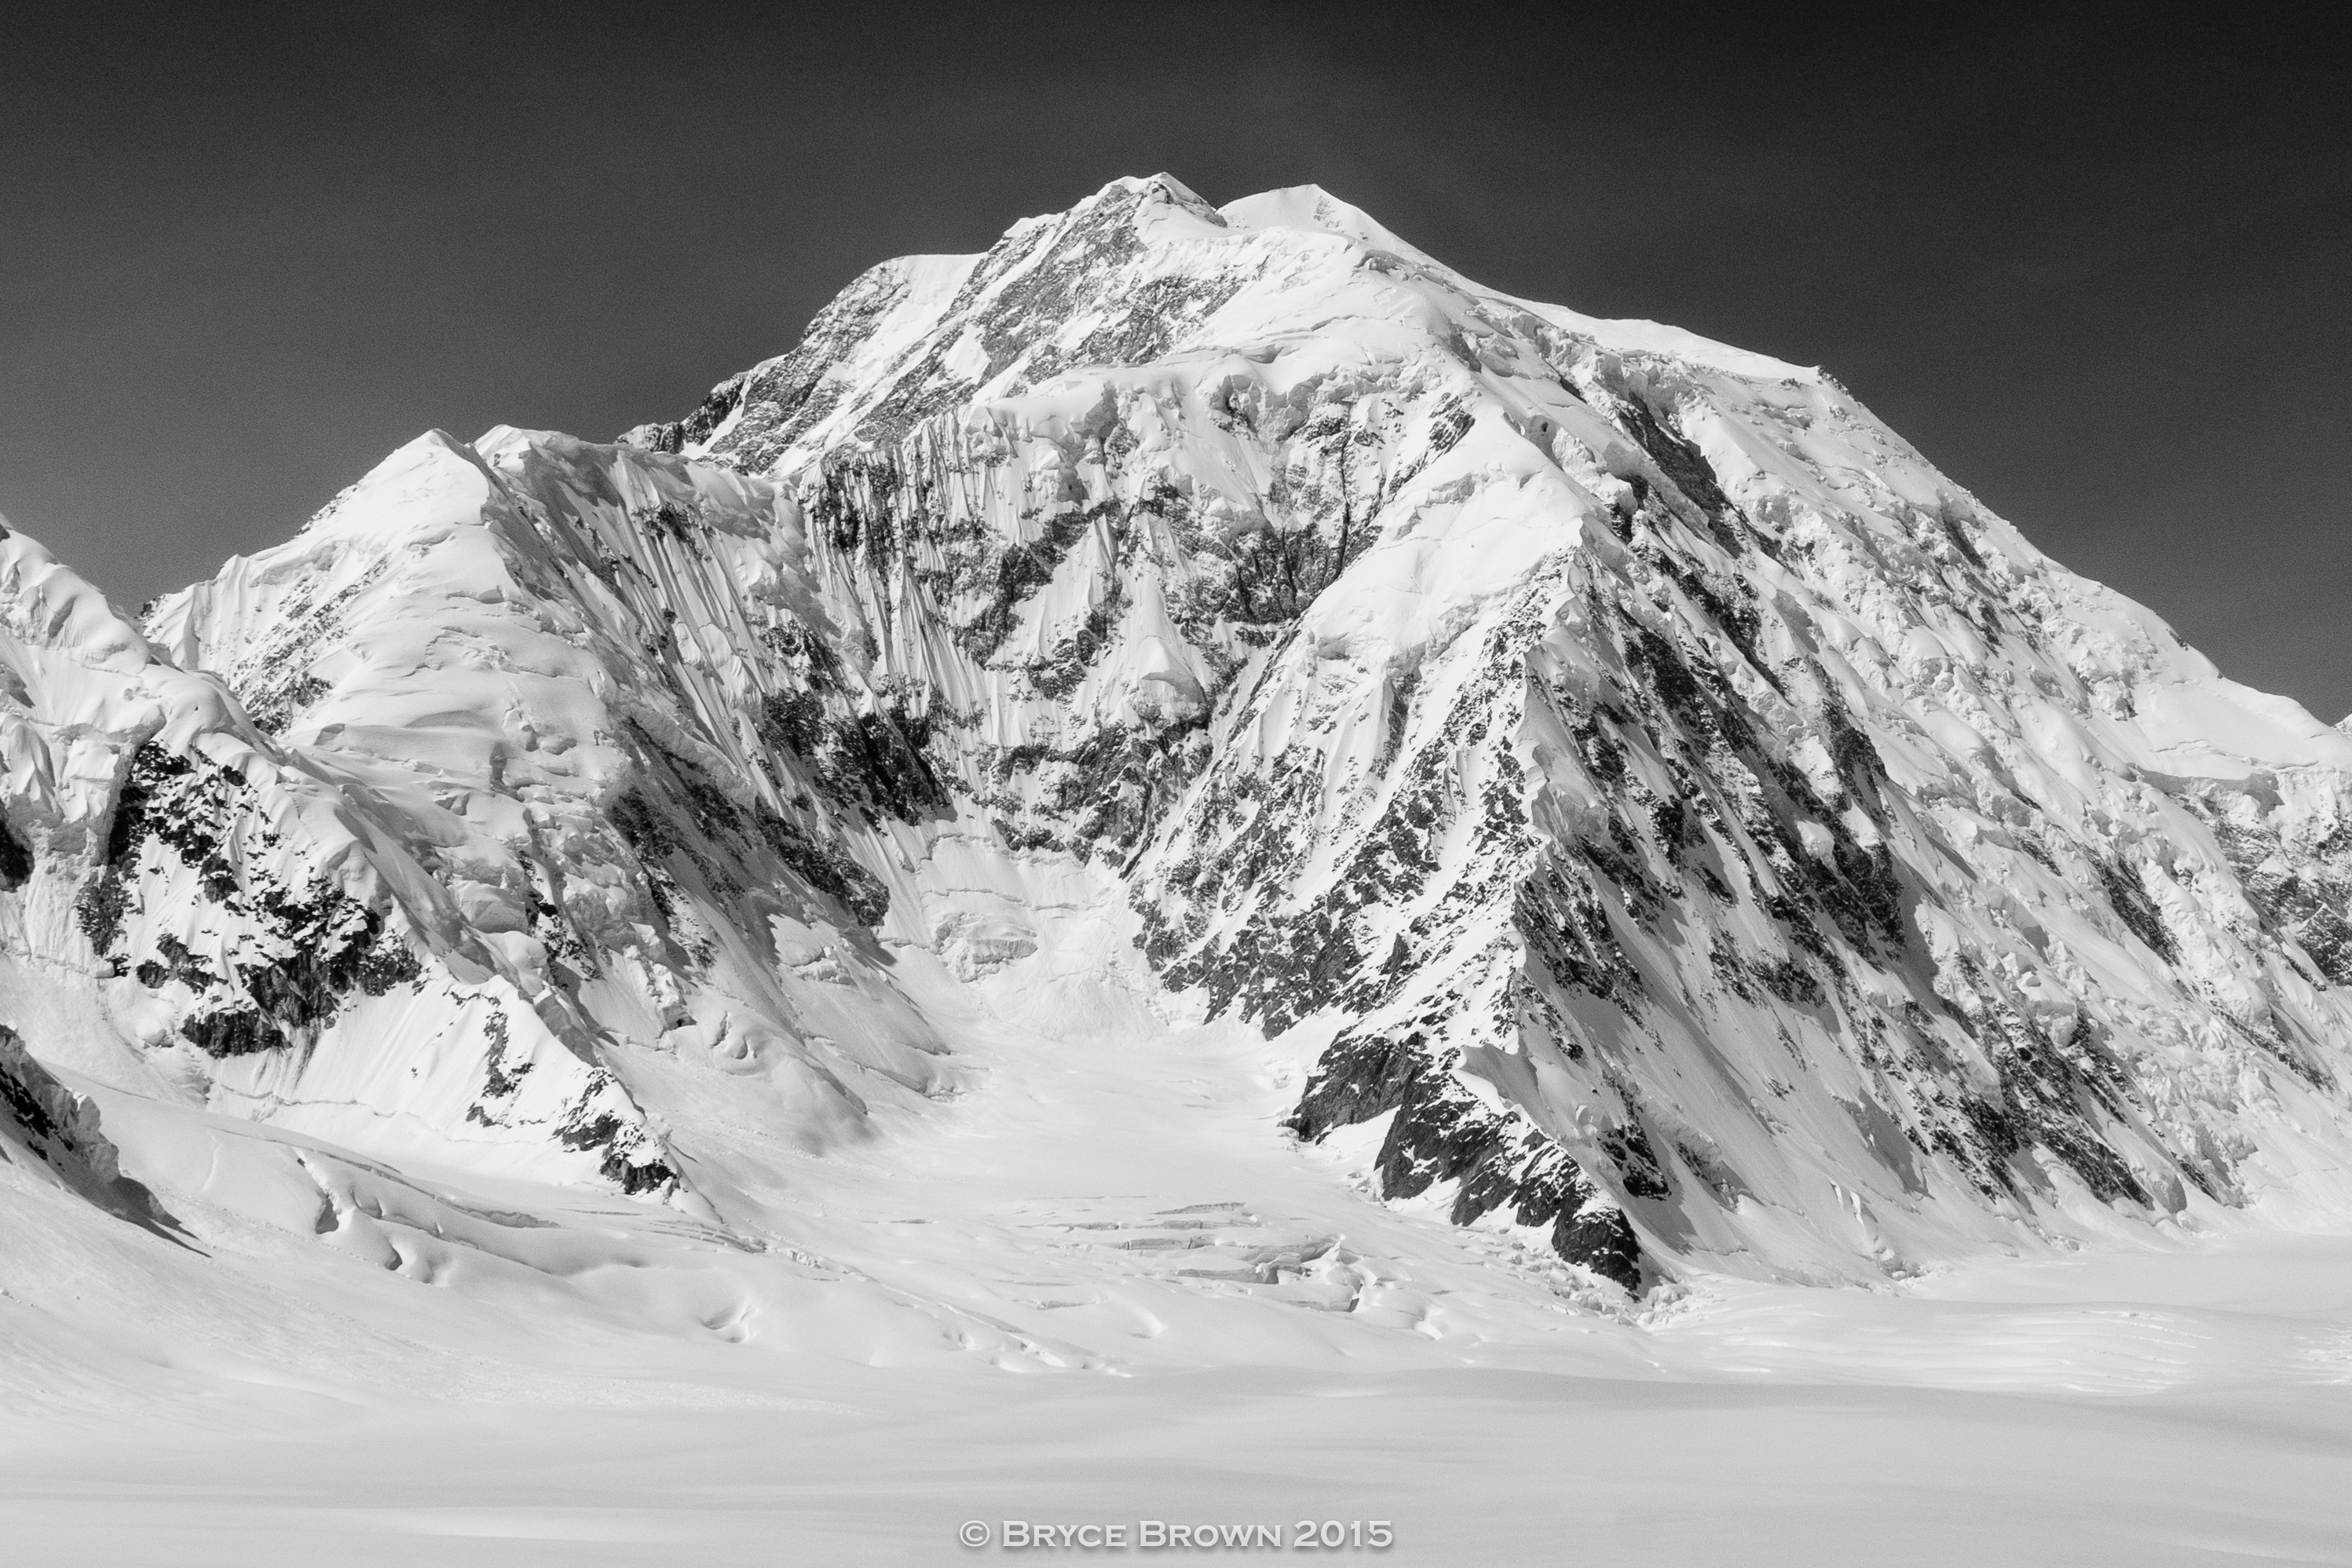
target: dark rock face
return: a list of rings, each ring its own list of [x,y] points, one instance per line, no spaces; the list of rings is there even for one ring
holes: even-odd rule
[[[911,822],[947,805],[950,798],[928,757],[931,738],[929,717],[898,704],[871,712],[828,715],[820,689],[772,693],[763,698],[759,734],[772,747],[793,754],[810,769],[822,794],[840,807],[872,819],[886,816]]]
[[[16,831],[4,817],[0,817],[0,890],[12,890],[22,885],[32,874],[34,859],[31,848],[18,837]]]
[[[577,1116],[558,1130],[558,1138],[562,1146],[572,1150],[601,1154],[600,1173],[628,1196],[660,1192],[677,1185],[678,1173],[664,1160],[629,1159],[628,1129],[619,1117],[608,1111]]]
[[[94,950],[116,960],[151,990],[176,984],[194,993],[195,1005],[179,1023],[181,1036],[212,1057],[234,1057],[282,1049],[313,1038],[355,992],[376,997],[418,979],[422,965],[381,914],[316,881],[299,890],[285,886],[268,870],[249,787],[233,772],[184,757],[151,742],[134,751],[109,825],[104,864],[77,899],[77,916]],[[199,901],[219,905],[253,936],[245,957],[213,967],[168,931],[156,932],[146,952],[124,951],[119,944],[142,869],[157,873],[156,891],[190,882]]]
[[[1456,1224],[1470,1224],[1492,1210],[1508,1206],[1520,1225],[1550,1226],[1552,1245],[1559,1255],[1633,1291],[1643,1287],[1639,1243],[1621,1207],[1586,1180],[1573,1160],[1524,1119],[1483,1106],[1445,1070],[1453,1064],[1431,1059],[1424,1038],[1415,1033],[1400,1041],[1344,1038],[1328,1049],[1286,1126],[1305,1139],[1318,1142],[1331,1130],[1396,1113],[1375,1163],[1385,1197],[1415,1197],[1438,1180],[1459,1183],[1450,1216]],[[1666,1197],[1663,1186],[1643,1196]]]
[[[605,814],[643,865],[650,898],[668,915],[674,908],[667,892],[679,872],[672,857],[681,857],[698,872],[704,885],[731,898],[744,892],[746,874],[755,883],[763,850],[819,893],[836,900],[856,923],[871,926],[887,914],[887,889],[853,859],[837,839],[821,839],[759,800],[748,811],[722,791],[698,764],[639,734],[645,782],[622,793],[605,808]],[[723,863],[717,851],[730,851]],[[853,724],[848,733],[863,736]]]
[[[5,1024],[0,1024],[0,1162],[11,1158],[11,1152],[40,1161],[67,1186],[117,1217],[171,1239],[179,1228],[142,1184],[121,1172],[117,1151],[103,1133],[96,1105],[66,1087],[35,1060],[19,1036]]]

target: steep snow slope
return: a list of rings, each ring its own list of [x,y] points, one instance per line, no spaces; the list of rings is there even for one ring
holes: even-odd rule
[[[433,953],[450,967],[453,1012],[391,1025],[404,1038],[432,1029],[433,1098],[400,1090],[401,1107],[454,1142],[547,1141],[541,1069],[569,1053],[611,1081],[625,1129],[636,1105],[676,1103],[778,1126],[812,1148],[859,1132],[870,1096],[947,1092],[956,1077],[931,1027],[898,995],[870,929],[890,904],[887,824],[930,809],[940,789],[884,694],[869,691],[856,627],[835,625],[817,594],[794,510],[767,483],[644,454],[503,432],[470,449],[436,434],[403,449],[295,539],[158,607],[154,634],[182,662],[218,671],[299,758],[429,872]],[[688,1174],[629,1150],[604,1172],[634,1192]],[[313,1111],[301,1124],[363,1148],[373,1140],[341,1118]],[[377,1039],[353,1047],[353,1059],[402,1063],[415,1047]],[[606,1142],[595,1121],[554,1124],[558,1143]],[[871,870],[843,841],[853,823]]]
[[[37,1054],[173,1113],[142,1124],[166,1165],[206,1113],[263,1122],[331,1238],[383,1224],[387,1172],[521,1184],[509,1209],[564,1188],[675,1205],[691,1235],[800,1249],[859,1197],[842,1176],[1019,1085],[992,1031],[1168,1051],[1199,1019],[1276,1033],[1283,1159],[1365,1167],[1381,1197],[1548,1249],[1589,1274],[1542,1281],[1578,1300],[1700,1269],[1811,1281],[1878,1280],[1990,1247],[2213,1220],[2235,1206],[2352,1205],[2343,1186],[2352,739],[2219,676],[2148,613],[2046,560],[1822,375],[1645,323],[1606,322],[1484,291],[1319,191],[1276,192],[1218,210],[1167,179],[1124,181],[973,256],[889,262],[845,289],[792,352],[730,380],[688,418],[605,445],[511,429],[404,447],[291,539],[160,603],[136,632],[18,538],[9,559],[7,1005]],[[1329,1275],[1337,1240],[1310,1228],[1274,1243],[1216,1235],[1259,1286]],[[941,1260],[905,1299],[961,1300],[998,1260]],[[1171,1243],[1150,1214],[1066,1218],[1145,1230],[1121,1267]]]

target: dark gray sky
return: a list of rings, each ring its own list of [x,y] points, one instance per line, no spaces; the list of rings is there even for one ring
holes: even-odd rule
[[[1117,175],[1170,170],[1213,201],[1313,180],[1487,284],[1598,314],[1644,316],[1833,371],[1943,467],[2066,562],[2149,602],[2238,678],[2295,695],[2332,720],[2352,707],[2352,669],[2337,608],[2352,580],[2346,476],[2352,471],[2352,146],[2326,113],[2344,91],[2330,58],[2284,15],[2230,6],[2189,27],[2156,9],[2004,19],[1943,8],[1932,23],[1760,5],[1735,24],[1690,6],[1404,7],[1201,4],[852,7],[341,4],[73,9],[71,21],[15,19],[0,49],[0,508],[129,605],[278,538],[396,444],[436,424],[468,437],[500,421],[599,436],[688,409],[724,374],[789,347],[813,311],[862,267],[896,253],[979,249],[1018,216],[1064,207]]]

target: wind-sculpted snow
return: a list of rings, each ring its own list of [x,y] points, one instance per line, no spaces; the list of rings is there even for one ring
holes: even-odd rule
[[[114,1088],[271,1124],[321,1171],[426,1166],[667,1201],[746,1245],[781,1246],[776,1196],[1022,1087],[972,1054],[1000,1027],[1160,1051],[1188,1020],[1238,1019],[1308,1054],[1258,1135],[1307,1163],[1360,1151],[1379,1199],[1545,1248],[1578,1269],[1577,1301],[1703,1269],[1822,1282],[1885,1278],[1980,1249],[2181,1223],[2316,1184],[2347,1151],[2352,738],[2223,679],[2150,614],[2044,559],[1822,375],[1646,323],[1602,321],[1485,291],[1319,191],[1275,192],[1216,210],[1167,179],[1122,182],[973,256],[887,262],[845,289],[792,351],[727,381],[691,415],[609,445],[502,428],[469,445],[436,433],[395,453],[289,541],[163,601],[134,629],[19,535],[5,539],[6,832],[0,848],[8,996],[33,1051]],[[1310,1226],[1236,1248],[1236,1291],[1369,1263]]]

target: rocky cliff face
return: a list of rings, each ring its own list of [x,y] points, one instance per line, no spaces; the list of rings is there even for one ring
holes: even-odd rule
[[[125,1219],[163,1234],[172,1223],[142,1185],[121,1173],[118,1149],[105,1134],[98,1110],[89,1098],[68,1088],[34,1058],[13,1030],[0,1024],[0,1163],[19,1179],[55,1184]]]
[[[1565,1259],[1634,1290],[1685,1262],[1822,1281],[1871,1278],[1981,1245],[2237,1203],[2344,1149],[2352,974],[2352,742],[2294,706],[2229,684],[2149,613],[2044,559],[1822,375],[1643,323],[1607,322],[1485,291],[1319,191],[1276,192],[1216,210],[1170,180],[1125,181],[974,256],[889,262],[845,289],[792,352],[727,381],[691,415],[604,445],[515,430],[413,443],[285,544],[165,601],[134,631],[19,538],[8,563],[6,938],[18,994],[98,1009],[121,1051],[83,1066],[377,1151],[729,1207],[710,1129],[748,1115],[821,1153],[969,1088],[950,1019],[900,969],[917,953],[967,982],[1052,964],[1074,918],[1119,922],[1160,1004],[1329,1040],[1275,1138],[1372,1137],[1384,1197],[1440,1201],[1456,1221],[1532,1228]]]

